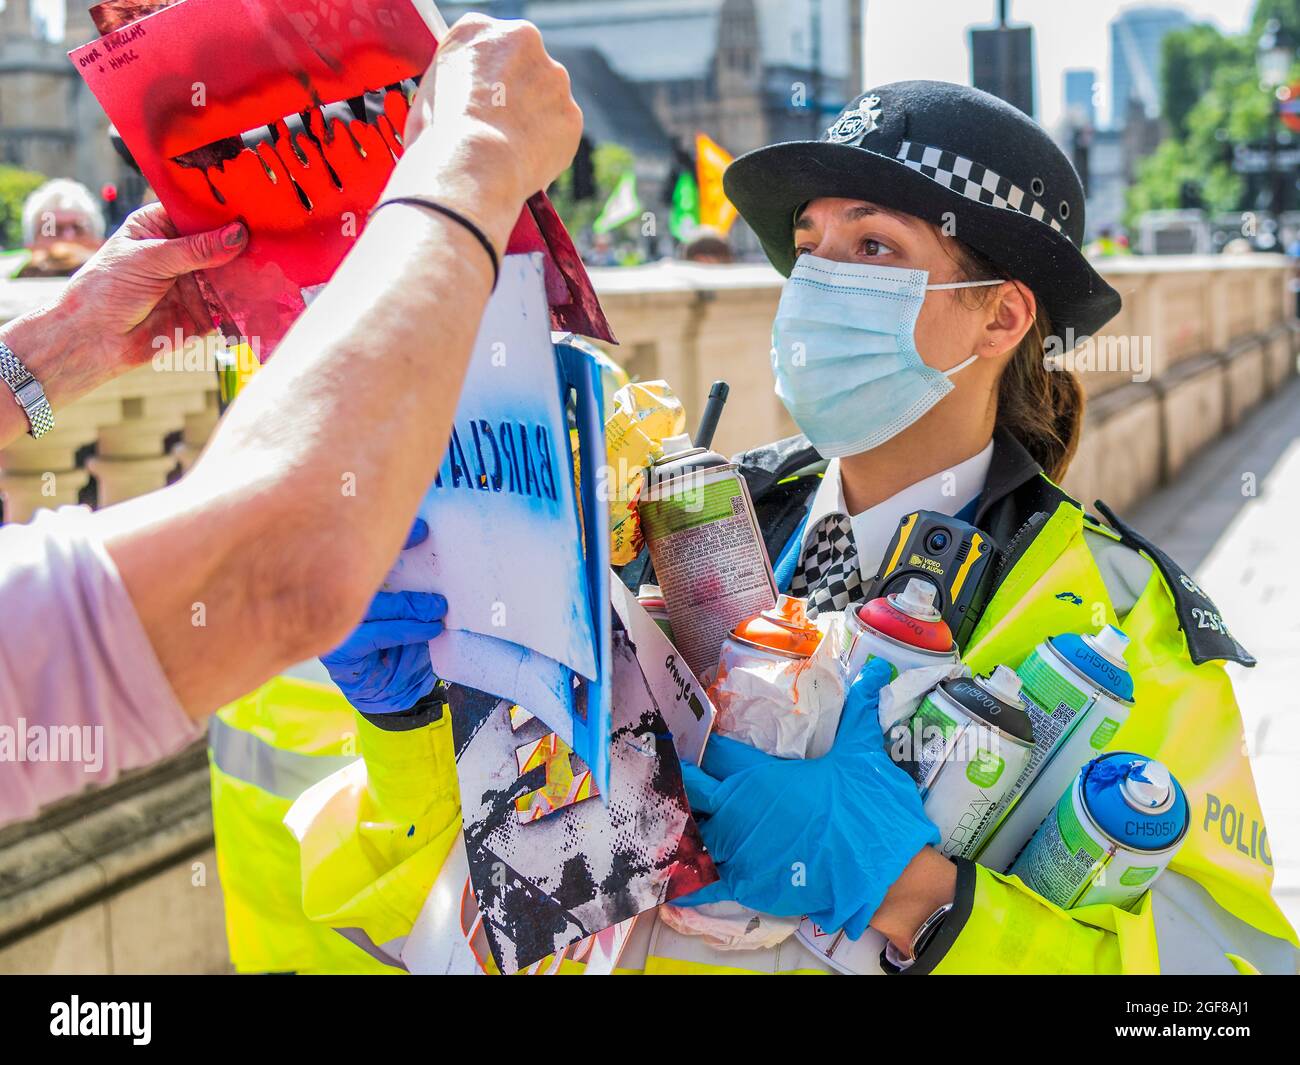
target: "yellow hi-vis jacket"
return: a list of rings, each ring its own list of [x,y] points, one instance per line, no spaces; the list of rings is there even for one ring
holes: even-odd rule
[[[1169,561],[1094,523],[1072,501],[1059,504],[999,584],[966,648],[965,662],[978,674],[1004,663],[1016,667],[1047,635],[1093,632],[1106,622],[1120,624],[1131,638],[1127,656],[1135,682],[1135,708],[1106,749],[1133,750],[1164,762],[1185,787],[1191,815],[1189,832],[1175,859],[1132,913],[1105,904],[1064,911],[1028,890],[1018,879],[960,861],[955,906],[909,973],[1295,973],[1300,942],[1271,896],[1272,860],[1230,682],[1220,661],[1194,662],[1178,611],[1188,600],[1167,575]],[[458,829],[449,722],[445,717],[412,733],[361,732],[363,761],[312,789],[313,805],[300,819],[304,904],[311,919],[363,929],[381,944],[407,935]],[[678,935],[659,922],[641,953],[625,952],[619,971],[670,972],[818,972],[827,968],[793,937],[774,949],[714,952],[700,939]]]
[[[209,722],[209,755],[212,803],[218,868],[224,899],[230,957],[238,972],[369,973],[396,970],[381,964],[334,929],[307,919],[302,909],[299,848],[282,821],[294,801],[308,787],[358,760],[356,729],[352,708],[332,685],[281,676],[219,711]]]

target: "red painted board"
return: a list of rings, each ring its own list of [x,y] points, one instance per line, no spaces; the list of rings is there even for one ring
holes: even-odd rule
[[[324,119],[320,108],[419,75],[427,67],[437,43],[411,0],[179,0],[69,53],[71,59],[107,113],[181,232],[195,232],[241,218],[250,228],[249,248],[237,261],[205,276],[221,327],[255,341],[264,359],[304,307],[302,290],[326,282],[353,243],[400,153],[407,103],[400,92],[388,92],[382,117],[373,125],[347,118]],[[509,251],[544,250],[556,328],[613,339],[585,272],[562,228],[538,230],[533,207],[524,211]],[[238,134],[270,125],[278,129],[278,141],[245,148]],[[307,125],[291,132],[282,118],[301,113]],[[193,165],[196,149],[204,166]]]

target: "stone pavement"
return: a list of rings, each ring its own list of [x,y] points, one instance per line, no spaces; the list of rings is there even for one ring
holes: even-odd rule
[[[1274,894],[1295,927],[1300,928],[1300,378],[1294,378],[1272,398],[1259,407],[1232,432],[1193,459],[1179,478],[1130,511],[1131,523],[1187,569],[1213,600],[1238,639],[1259,661],[1252,670],[1228,664],[1243,715],[1246,739],[1269,834],[1275,874]]]

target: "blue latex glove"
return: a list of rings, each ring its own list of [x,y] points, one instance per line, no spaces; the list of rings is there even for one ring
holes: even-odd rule
[[[808,760],[779,759],[723,736],[709,739],[702,768],[683,766],[683,775],[692,809],[708,818],[699,822],[703,838],[718,867],[721,880],[677,901],[675,905],[695,905],[732,899],[754,910],[778,916],[808,916],[824,929],[842,928],[854,939],[861,935],[889,888],[924,845],[939,843],[938,829],[926,818],[915,782],[887,756],[878,719],[879,694],[891,678],[887,662],[870,660],[849,690],[833,749],[821,758]]]
[[[431,692],[437,680],[431,665],[427,642],[442,633],[447,604],[440,594],[417,592],[377,593],[359,627],[338,647],[320,660],[353,707],[369,715],[406,711]],[[421,544],[428,536],[427,523],[417,518],[402,550]]]

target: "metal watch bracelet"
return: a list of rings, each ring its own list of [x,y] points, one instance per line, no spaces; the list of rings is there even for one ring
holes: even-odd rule
[[[0,377],[12,392],[17,403],[23,410],[29,422],[31,436],[36,440],[54,428],[54,415],[41,385],[6,344],[0,340]]]

